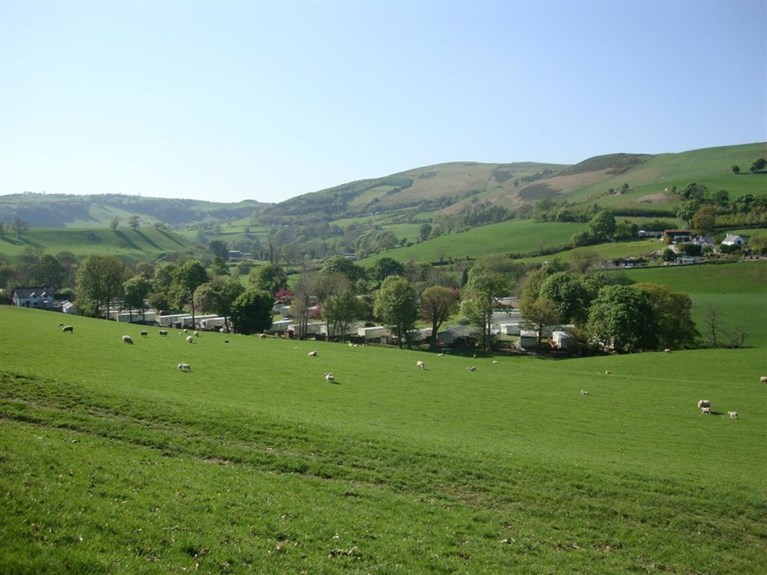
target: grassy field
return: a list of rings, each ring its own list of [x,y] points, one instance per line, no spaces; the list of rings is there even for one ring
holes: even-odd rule
[[[136,260],[151,259],[167,253],[176,252],[188,246],[189,242],[173,232],[146,227],[135,230],[120,228],[114,230],[102,228],[64,229],[32,229],[24,233],[19,240],[12,234],[6,234],[0,241],[0,253],[13,258],[30,248],[52,254],[68,251],[81,258],[91,254],[102,255],[117,255]]]
[[[745,345],[767,348],[767,260],[692,266],[674,266],[655,268],[627,270],[626,275],[634,281],[667,284],[674,290],[688,293],[694,301],[693,317],[700,331],[705,331],[705,317],[712,307],[720,309],[723,326],[727,329],[744,328],[747,334]],[[767,372],[767,359],[764,363]]]
[[[570,223],[536,223],[531,220],[511,220],[505,222],[478,227],[464,232],[445,235],[413,246],[389,250],[362,260],[362,264],[371,263],[382,257],[391,257],[403,262],[412,260],[424,262],[453,259],[458,260],[469,256],[473,258],[496,254],[524,254],[570,244],[574,234],[584,229],[586,224]]]
[[[655,573],[760,574],[767,571],[767,473],[763,458],[767,424],[764,348],[643,354],[571,360],[547,360],[517,356],[471,359],[381,348],[204,333],[190,345],[181,334],[139,336],[140,327],[78,317],[65,318],[75,331],[65,335],[57,326],[63,315],[2,306],[0,314],[0,573],[375,573],[379,574],[432,573]],[[703,396],[713,402],[714,416],[701,416],[694,403]],[[193,365],[190,374],[175,369],[180,360]],[[335,373],[337,384],[325,383],[326,371]],[[135,345],[121,343],[122,334],[132,334]],[[737,421],[724,415],[728,409],[741,412]]]

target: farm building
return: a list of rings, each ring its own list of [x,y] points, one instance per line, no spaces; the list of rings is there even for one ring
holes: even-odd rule
[[[467,325],[459,325],[450,327],[442,331],[437,334],[438,341],[442,344],[447,345],[451,345],[470,337],[472,328]]]
[[[156,322],[159,327],[167,327],[179,329],[186,328],[193,328],[192,321],[192,314],[172,314],[168,315],[156,316]]]
[[[562,350],[567,349],[572,344],[573,336],[569,333],[565,331],[560,331],[558,330],[553,332],[551,337],[549,341],[549,345],[554,349],[558,349]]]
[[[537,347],[538,341],[538,332],[531,330],[521,330],[518,344],[518,348],[524,350],[533,349]]]
[[[13,304],[19,307],[35,308],[40,309],[54,309],[55,290],[48,286],[37,286],[39,287],[19,288],[15,289],[12,294],[12,298]]]
[[[142,313],[140,310],[133,309],[131,310],[110,310],[107,319],[119,322],[128,322],[149,324],[154,326],[156,319],[156,312],[153,310],[148,310]]]
[[[358,335],[364,337],[366,341],[386,344],[391,336],[389,330],[383,326],[374,326],[370,327],[363,327],[358,329]]]
[[[667,237],[671,243],[688,242],[692,239],[692,231],[688,229],[669,229],[664,231],[664,237]]]
[[[197,321],[200,329],[208,331],[217,331],[226,325],[226,318],[219,316],[213,317],[206,317]]]
[[[734,234],[729,234],[729,232],[721,243],[721,245],[734,247],[737,246],[742,246],[746,244],[745,240],[742,236]]]

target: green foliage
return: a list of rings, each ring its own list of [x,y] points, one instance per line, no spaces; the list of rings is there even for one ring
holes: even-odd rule
[[[438,331],[442,324],[451,316],[457,312],[459,308],[459,301],[456,291],[450,288],[441,286],[432,286],[425,289],[421,295],[420,300],[420,315],[421,319],[431,324],[432,329],[430,341],[430,349],[434,352],[437,348],[437,337]]]
[[[463,302],[463,311],[472,324],[479,328],[482,335],[482,345],[485,350],[490,350],[493,344],[492,323],[492,315],[497,306],[498,299],[509,293],[509,283],[506,277],[501,274],[487,271],[477,268],[470,271]]]
[[[250,273],[248,279],[249,286],[257,291],[264,291],[273,295],[287,286],[287,275],[283,268],[277,264],[270,263],[265,265],[254,268]]]
[[[76,281],[76,294],[78,310],[82,313],[96,317],[100,317],[103,312],[109,312],[111,301],[121,298],[124,278],[125,267],[122,261],[114,256],[106,256],[90,255],[78,266]]]
[[[267,292],[249,289],[237,296],[231,306],[231,320],[236,333],[247,335],[264,332],[272,326],[272,308],[274,304],[274,297]]]
[[[539,295],[551,301],[555,307],[560,321],[564,323],[574,323],[578,325],[584,324],[587,318],[592,295],[583,283],[579,277],[567,272],[559,272],[547,277],[543,282],[540,288]]]
[[[601,345],[621,353],[656,349],[658,344],[657,321],[653,314],[653,308],[649,296],[644,292],[632,286],[616,286],[603,287],[589,309],[588,330]]]
[[[417,294],[411,284],[404,278],[400,276],[389,276],[384,281],[375,296],[373,313],[397,337],[400,349],[405,343],[409,348],[411,344],[410,332],[414,329],[418,314]]]

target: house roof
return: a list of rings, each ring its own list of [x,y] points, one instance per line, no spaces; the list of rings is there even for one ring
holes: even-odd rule
[[[17,288],[13,291],[13,297],[18,298],[29,298],[35,295],[42,297],[54,296],[56,291],[48,286],[37,286],[39,287]]]
[[[745,243],[745,241],[743,237],[739,235],[733,234],[727,234],[723,241],[722,240],[722,244],[726,244]]]

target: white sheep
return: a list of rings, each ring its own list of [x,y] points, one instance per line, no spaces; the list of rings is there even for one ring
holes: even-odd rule
[[[177,369],[184,372],[188,372],[192,369],[191,368],[190,364],[182,362],[178,364]]]
[[[317,352],[315,351],[311,351],[306,354],[310,357],[315,357],[317,356]]]
[[[325,373],[324,376],[327,382],[332,383],[336,380],[335,379],[332,373]]]
[[[416,363],[417,367],[422,370],[425,369],[425,365],[423,361],[419,360]]]
[[[665,348],[664,351],[666,353],[670,353],[671,351],[671,349],[667,348]]]
[[[581,391],[580,389],[580,394],[583,395],[590,395],[589,391],[582,389]]]
[[[192,343],[194,342],[194,338],[192,336],[188,336],[187,335],[186,340],[188,343]]]
[[[63,325],[61,328],[63,333],[73,333],[73,326],[69,325]]]
[[[763,383],[767,383],[767,376],[761,376],[760,378],[760,382]]]
[[[474,372],[476,371],[476,367],[474,366],[469,366],[471,367],[467,367],[466,370],[468,372]]]
[[[496,360],[492,360],[492,364],[497,364],[500,363]]]
[[[711,407],[711,401],[706,399],[702,399],[697,402],[698,409],[702,409],[704,407]]]
[[[258,337],[262,339],[264,339],[268,336],[264,333],[260,333]]]
[[[166,330],[159,330],[158,332],[160,336],[166,336],[168,335],[168,331]]]
[[[148,331],[144,330],[140,331],[140,336],[145,337],[149,336],[148,335]]]
[[[193,334],[196,337],[200,337],[200,335],[198,331],[194,331]]]
[[[701,413],[704,414],[710,415],[711,413],[711,408],[709,407],[702,407],[701,409]]]
[[[132,344],[134,343],[132,337],[128,335],[123,335],[122,338],[123,343]]]
[[[738,412],[734,411],[729,411],[727,412],[729,416],[729,417],[733,419],[737,419],[739,416]]]
[[[612,373],[611,371],[607,370],[603,373],[605,373],[605,375],[611,375]]]

